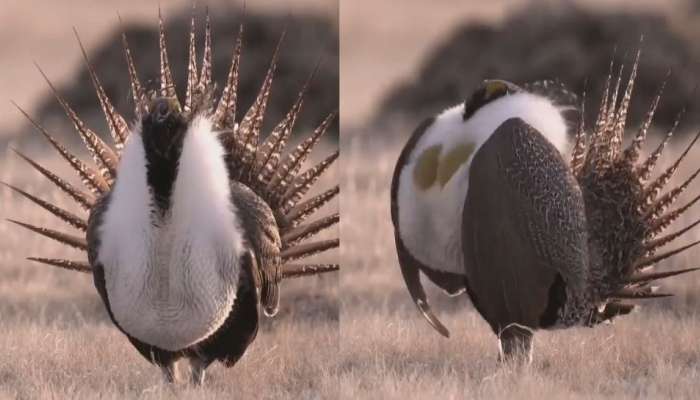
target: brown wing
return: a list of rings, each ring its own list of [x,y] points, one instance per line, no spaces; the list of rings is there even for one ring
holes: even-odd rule
[[[88,224],[86,232],[86,239],[88,247],[87,251],[88,261],[91,266],[94,266],[97,261],[98,254],[97,254],[100,243],[99,233],[98,231],[100,226],[102,225],[104,213],[107,207],[111,193],[110,191],[96,200],[93,206],[90,210],[88,220]]]
[[[469,293],[477,309],[497,333],[509,324],[516,323],[533,328],[544,327],[555,322],[557,312],[566,300],[567,293],[581,293],[584,289],[588,266],[587,238],[583,202],[580,190],[559,152],[538,132],[521,120],[516,118],[505,121],[476,153],[470,169],[469,191],[464,206],[462,240]]]
[[[104,267],[97,262],[98,255],[98,251],[100,244],[99,227],[102,225],[104,213],[106,210],[111,192],[97,199],[94,205],[90,210],[88,221],[88,226],[86,232],[86,239],[88,246],[87,254],[89,263],[93,276],[93,281],[96,289],[111,319],[118,328],[126,334],[121,328],[112,314],[109,300],[107,296],[106,285],[104,275]]]
[[[440,272],[422,264],[412,256],[410,252],[404,245],[400,235],[400,228],[398,218],[398,201],[397,196],[400,176],[403,168],[419,139],[433,122],[435,118],[429,118],[422,122],[416,129],[400,154],[393,176],[391,188],[391,216],[394,227],[396,247],[402,275],[412,299],[422,314],[430,324],[434,328],[443,336],[449,337],[449,331],[439,320],[432,311],[420,279],[420,270],[430,279],[449,294],[458,294],[464,290],[464,277],[460,275]]]
[[[276,222],[272,211],[266,202],[245,185],[234,181],[231,185],[232,198],[237,209],[237,215],[240,219],[246,240],[254,255],[257,266],[256,271],[253,275],[260,292],[260,300],[266,315],[272,316],[277,313],[279,302],[279,282],[281,278],[280,269],[281,260],[280,255],[281,240]]]

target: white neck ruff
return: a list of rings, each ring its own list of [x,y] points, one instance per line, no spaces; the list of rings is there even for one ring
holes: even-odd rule
[[[170,202],[170,209],[164,218],[158,218],[146,176],[146,157],[140,132],[134,132],[126,143],[118,170],[118,176],[100,228],[100,245],[97,259],[104,267],[107,294],[114,317],[122,329],[140,341],[171,351],[181,350],[206,338],[221,326],[231,310],[237,292],[243,241],[240,227],[231,195],[223,148],[212,130],[211,122],[203,117],[196,117],[186,132]]]
[[[461,240],[462,211],[468,188],[469,170],[473,156],[479,148],[502,123],[517,116],[536,129],[562,153],[567,152],[569,148],[566,123],[559,109],[546,98],[528,93],[517,93],[497,99],[479,109],[466,121],[462,120],[464,104],[450,108],[438,115],[432,125],[428,127],[408,158],[401,172],[397,196],[401,239],[412,255],[427,267],[441,271],[464,274]],[[414,182],[414,169],[423,150],[441,144],[440,157],[457,146],[471,143],[475,148],[469,159],[460,166],[445,185],[435,184],[426,190],[419,189]]]

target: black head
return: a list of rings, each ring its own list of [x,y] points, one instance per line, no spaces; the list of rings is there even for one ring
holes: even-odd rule
[[[516,85],[510,82],[502,80],[485,80],[473,93],[471,97],[465,101],[465,110],[463,116],[463,120],[465,121],[471,117],[476,111],[485,105],[503,96],[523,91],[522,89]]]
[[[142,135],[144,146],[146,153],[156,156],[159,158],[169,159],[179,156],[184,136],[187,129],[187,122],[182,114],[178,104],[174,99],[163,97],[159,97],[154,99],[148,106],[147,114],[142,118]]]
[[[147,181],[152,190],[157,207],[163,212],[168,211],[170,204],[170,197],[175,179],[185,136],[188,126],[187,121],[182,114],[177,102],[173,99],[160,97],[155,99],[150,103],[146,114],[142,120],[142,137],[147,163]]]

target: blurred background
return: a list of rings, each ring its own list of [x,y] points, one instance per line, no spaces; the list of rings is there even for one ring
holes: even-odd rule
[[[120,37],[123,28],[127,35],[141,80],[152,87],[158,84],[157,29],[158,1],[123,0],[118,2],[79,0],[65,2],[31,1],[6,1],[0,8],[0,50],[4,55],[0,60],[0,102],[7,104],[12,100],[37,117],[40,122],[62,128],[70,128],[57,102],[51,97],[46,84],[32,62],[37,63],[88,124],[98,132],[106,132],[106,125],[98,107],[94,107],[96,99],[72,28],[76,28],[106,91],[119,111],[131,119],[133,109],[128,88],[128,78]],[[213,0],[199,3],[196,13],[200,18],[199,34],[203,34],[203,18],[206,5],[212,17],[214,66],[214,81],[223,82],[227,74],[239,25],[244,19],[246,24],[240,87],[241,104],[246,108],[257,93],[277,41],[286,27],[287,35],[280,56],[266,127],[279,121],[293,101],[299,89],[316,64],[320,61],[319,71],[310,90],[300,122],[302,128],[311,128],[320,121],[319,115],[336,109],[338,100],[338,2],[323,0],[268,0],[244,2],[235,0]],[[186,73],[187,42],[192,1],[174,0],[160,3],[166,22],[169,56],[176,83],[183,92]],[[0,143],[10,140],[24,142],[28,135],[26,121],[12,105],[0,107]],[[70,131],[66,137],[78,137]],[[197,46],[201,54],[202,41]],[[124,22],[120,27],[119,14]],[[337,126],[332,135],[337,136]]]
[[[546,0],[436,1],[427,6],[420,0],[404,0],[399,7],[391,2],[359,1],[341,2],[342,125],[350,128],[369,123],[383,123],[392,118],[403,118],[414,124],[426,117],[464,100],[484,78],[508,79],[518,83],[544,79],[558,79],[576,93],[581,93],[587,79],[590,99],[596,102],[613,53],[618,62],[631,62],[643,35],[641,66],[633,109],[642,114],[660,81],[668,69],[672,72],[668,86],[673,93],[663,101],[656,122],[665,127],[670,124],[677,111],[691,99],[698,82],[696,72],[700,66],[700,5],[694,0],[585,0],[551,1]],[[697,116],[700,107],[692,107],[691,116]],[[345,137],[358,131],[343,132]]]

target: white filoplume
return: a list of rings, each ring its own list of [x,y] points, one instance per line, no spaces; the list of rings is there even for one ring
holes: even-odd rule
[[[228,316],[236,296],[243,243],[235,208],[231,202],[229,181],[224,160],[224,150],[212,130],[211,122],[203,117],[196,117],[186,133],[172,194],[170,210],[163,219],[156,216],[146,176],[146,157],[140,132],[134,132],[126,143],[119,166],[117,179],[99,231],[101,240],[97,259],[104,267],[107,294],[114,318],[123,330],[140,341],[171,351],[183,349],[209,336],[219,328]]]
[[[480,108],[467,120],[463,122],[464,104],[443,111],[426,130],[408,158],[401,172],[397,196],[401,239],[412,255],[424,265],[441,271],[464,274],[461,240],[462,211],[468,188],[469,168],[473,156],[479,148],[505,120],[516,117],[520,118],[544,135],[563,155],[568,149],[567,126],[560,109],[547,98],[524,92],[520,92],[496,99]],[[435,184],[425,190],[418,188],[414,181],[414,169],[420,156],[424,150],[437,145],[441,145],[440,155],[444,155],[457,146],[472,143],[475,147],[469,159],[460,166],[445,185]]]

